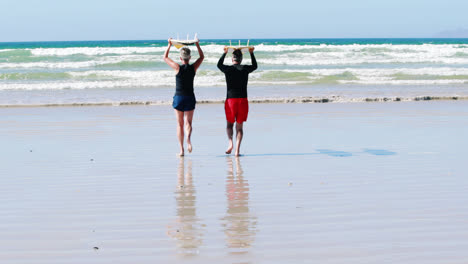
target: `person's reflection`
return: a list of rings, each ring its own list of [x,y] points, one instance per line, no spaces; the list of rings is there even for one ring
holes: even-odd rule
[[[225,232],[227,245],[229,249],[237,253],[248,252],[249,249],[254,241],[256,230],[256,217],[251,215],[249,209],[249,188],[248,181],[244,180],[242,168],[238,156],[235,160],[236,166],[236,172],[234,173],[232,157],[228,157],[227,160],[228,167],[226,183],[227,209],[226,216],[222,219]]]
[[[177,188],[175,192],[175,196],[177,207],[177,220],[173,225],[168,227],[168,235],[175,238],[180,253],[186,255],[198,254],[198,248],[203,244],[202,235],[203,235],[199,221],[196,215],[196,201],[195,190],[192,179],[192,163],[189,159],[186,172],[184,175],[184,158],[182,157],[179,164],[177,178]]]

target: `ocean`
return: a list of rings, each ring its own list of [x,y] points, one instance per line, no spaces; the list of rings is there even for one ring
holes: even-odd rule
[[[440,99],[468,99],[468,39],[252,39],[250,44],[255,46],[255,53],[259,66],[258,70],[252,73],[249,80],[249,100],[259,102],[349,102],[372,101],[402,101]],[[0,106],[87,105],[171,104],[175,84],[174,72],[163,60],[163,54],[167,46],[167,40],[140,40],[136,41],[92,41],[0,43]],[[195,76],[195,92],[199,103],[221,102],[225,97],[225,76],[217,69],[216,64],[229,40],[202,39],[200,43],[205,54],[205,60]],[[170,54],[171,58],[179,62],[178,50],[173,47]],[[192,63],[199,56],[193,46]],[[249,55],[245,54],[243,63],[250,63]],[[224,63],[231,63],[228,57]],[[240,40],[244,45],[248,40]]]

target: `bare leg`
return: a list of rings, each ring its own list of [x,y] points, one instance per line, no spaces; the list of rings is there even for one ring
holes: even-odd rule
[[[230,154],[232,152],[233,146],[233,125],[235,124],[227,122],[226,130],[229,142],[228,148],[227,149],[225,153],[228,154]]]
[[[186,111],[185,114],[185,131],[187,135],[187,144],[188,152],[191,153],[192,151],[191,137],[192,131],[192,123],[194,112],[194,110],[190,111]]]
[[[240,156],[240,146],[242,141],[243,135],[243,124],[241,123],[236,123],[236,145],[235,156]]]
[[[183,127],[184,125],[184,112],[174,109],[176,114],[177,122],[177,135],[179,143],[180,149],[180,153],[177,155],[181,156],[184,156],[184,145],[183,147],[184,131]]]

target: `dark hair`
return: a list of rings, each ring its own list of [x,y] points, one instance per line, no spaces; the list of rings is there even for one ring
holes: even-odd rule
[[[233,59],[238,62],[241,62],[243,57],[243,55],[241,50],[234,50],[233,54],[232,52],[233,56]]]

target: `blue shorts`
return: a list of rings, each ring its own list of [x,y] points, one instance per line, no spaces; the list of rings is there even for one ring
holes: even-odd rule
[[[196,101],[195,96],[191,95],[192,96],[176,95],[173,98],[173,108],[179,111],[183,111],[181,112],[187,111],[191,111],[195,109],[195,107]]]

